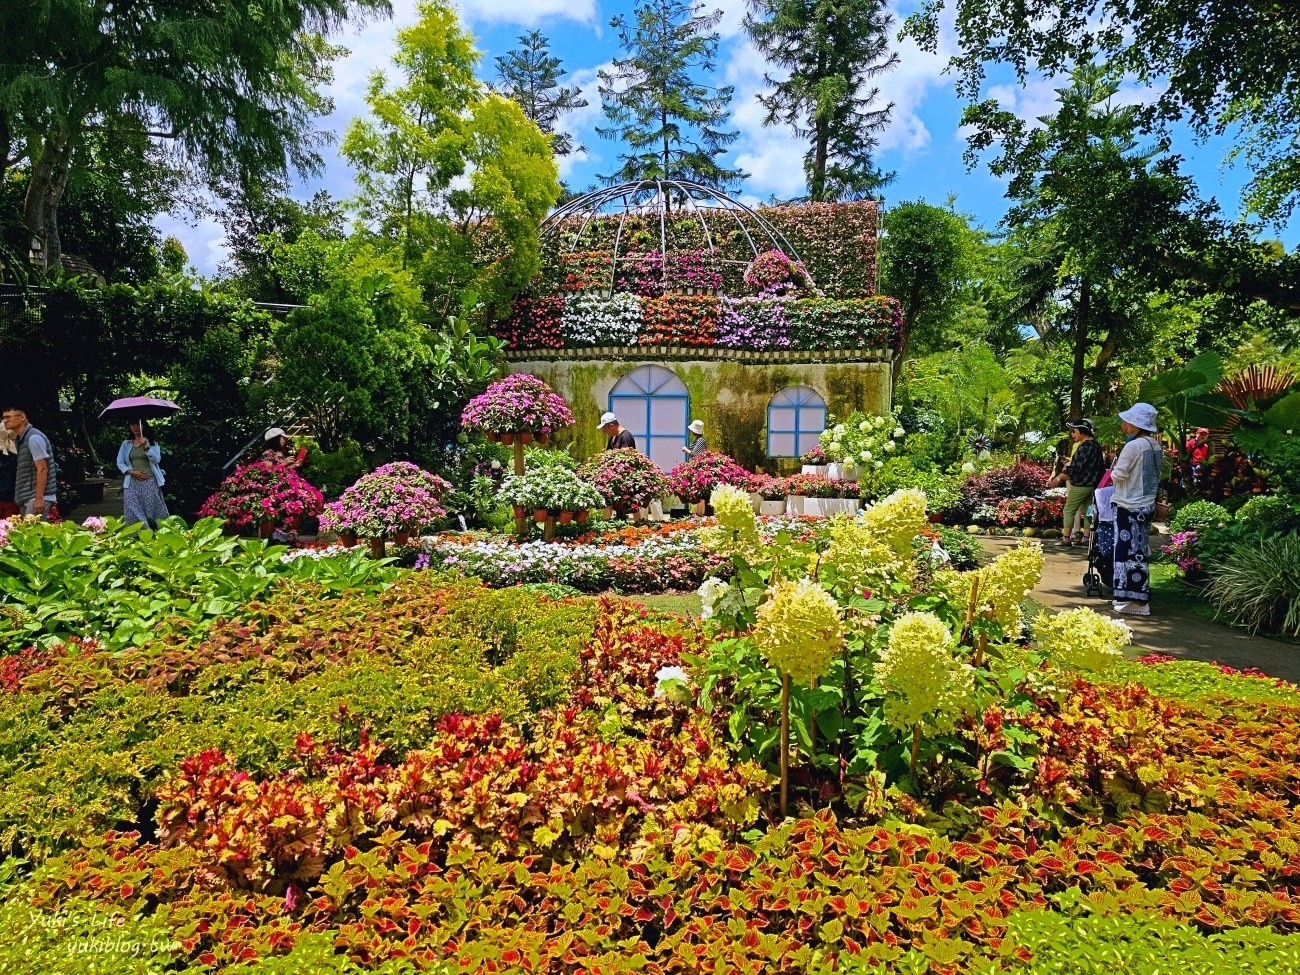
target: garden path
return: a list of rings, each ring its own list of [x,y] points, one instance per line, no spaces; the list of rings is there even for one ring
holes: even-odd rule
[[[1186,607],[1161,605],[1158,597],[1152,602],[1152,617],[1122,617],[1133,631],[1135,644],[1144,650],[1182,658],[1223,664],[1241,669],[1253,667],[1273,676],[1300,683],[1300,646],[1260,636],[1208,620]],[[1078,548],[1061,549],[1051,540],[1044,543],[1044,570],[1039,584],[1032,594],[1033,599],[1056,611],[1086,606],[1109,615],[1107,600],[1086,597],[1082,579],[1086,566],[1086,550]],[[981,537],[977,540],[990,555],[997,555],[1016,545],[1020,538]]]

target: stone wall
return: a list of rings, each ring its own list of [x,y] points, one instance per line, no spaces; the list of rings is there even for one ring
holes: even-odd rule
[[[856,409],[882,415],[891,410],[891,364],[880,352],[815,352],[823,361],[781,361],[781,354],[720,353],[685,350],[672,354],[648,354],[645,349],[557,351],[553,353],[521,352],[510,354],[508,372],[533,374],[545,380],[568,400],[575,415],[575,426],[556,439],[559,446],[573,445],[573,454],[582,459],[604,448],[604,438],[596,426],[617,381],[640,365],[656,365],[673,371],[689,390],[692,419],[703,419],[710,448],[729,454],[747,468],[785,472],[795,464],[765,457],[767,407],[773,395],[787,386],[806,385],[824,397],[830,414],[838,418]]]

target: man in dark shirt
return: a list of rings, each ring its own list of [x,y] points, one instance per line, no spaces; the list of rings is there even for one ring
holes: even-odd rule
[[[1105,460],[1099,445],[1095,439],[1092,421],[1085,419],[1067,424],[1071,438],[1075,442],[1070,461],[1061,473],[1051,483],[1056,485],[1068,483],[1067,495],[1063,515],[1063,533],[1060,545],[1068,547],[1076,543],[1085,543],[1087,539],[1082,527],[1087,510],[1093,499],[1097,485],[1105,472]],[[1080,527],[1075,527],[1076,515],[1079,519]]]
[[[614,412],[605,412],[601,418],[599,427],[605,434],[607,438],[606,450],[610,450],[630,448],[636,449],[636,442],[634,436],[620,424]]]

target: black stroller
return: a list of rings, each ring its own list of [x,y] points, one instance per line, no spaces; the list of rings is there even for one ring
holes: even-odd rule
[[[1113,499],[1114,487],[1108,486],[1096,490],[1093,505],[1093,529],[1091,533],[1087,555],[1087,565],[1083,578],[1083,582],[1087,597],[1108,598],[1111,592],[1114,572],[1115,522]]]

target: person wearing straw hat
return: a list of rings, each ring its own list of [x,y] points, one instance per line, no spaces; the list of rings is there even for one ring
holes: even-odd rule
[[[1111,480],[1114,487],[1115,538],[1112,611],[1123,615],[1150,616],[1149,531],[1157,500],[1164,459],[1163,449],[1156,440],[1157,410],[1153,405],[1138,402],[1118,415],[1127,440],[1111,468]]]
[[[696,419],[689,426],[689,431],[695,435],[693,440],[689,446],[682,446],[682,451],[686,456],[687,461],[693,460],[708,450],[708,443],[703,433],[704,425],[702,420]]]
[[[606,450],[627,449],[636,449],[636,438],[625,428],[620,424],[615,413],[611,412],[606,412],[600,417],[599,428],[607,436]]]

